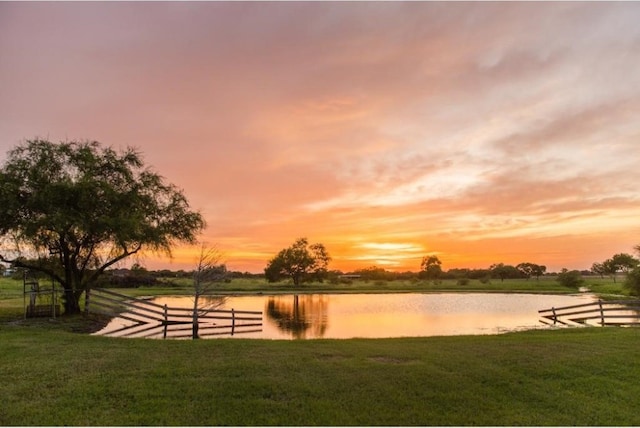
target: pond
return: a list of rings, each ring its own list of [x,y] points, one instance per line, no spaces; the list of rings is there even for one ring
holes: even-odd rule
[[[538,310],[597,301],[597,297],[586,293],[575,295],[509,294],[501,293],[394,293],[390,294],[322,294],[235,296],[208,298],[204,303],[217,309],[233,309],[237,311],[262,311],[261,326],[248,329],[236,328],[235,334],[221,333],[204,337],[224,337],[270,339],[319,339],[382,338],[493,334],[544,327],[539,318]],[[163,338],[162,328],[145,327],[136,329],[127,327],[131,322],[123,318],[114,318],[107,326],[95,334],[117,336]],[[152,303],[174,307],[189,308],[193,306],[193,298],[183,297],[153,297]],[[169,331],[168,337],[178,335]]]

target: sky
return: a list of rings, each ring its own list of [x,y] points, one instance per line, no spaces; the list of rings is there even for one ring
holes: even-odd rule
[[[209,225],[199,239],[208,245],[219,247],[230,270],[261,272],[270,258],[302,236],[324,244],[333,259],[329,268],[347,271],[374,266],[396,271],[419,270],[422,257],[437,254],[444,268],[486,268],[495,263],[539,263],[551,270],[587,268],[620,252],[632,253],[640,235],[640,3],[543,2],[0,2],[0,163],[12,147],[37,136],[51,141],[94,140],[115,148],[136,147],[147,164],[183,191],[194,210],[200,211]],[[198,246],[177,247],[172,256],[147,254],[140,261],[149,268],[192,269],[197,263]]]

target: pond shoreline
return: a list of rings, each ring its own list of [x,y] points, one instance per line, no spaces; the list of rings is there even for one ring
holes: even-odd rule
[[[592,293],[579,293],[575,294],[448,292],[444,292],[364,293],[297,293],[235,294],[203,296],[200,329],[215,329],[210,333],[217,337],[234,337],[234,331],[224,315],[235,311],[240,314],[240,319],[251,319],[248,326],[250,331],[241,331],[244,323],[234,323],[236,337],[256,339],[340,339],[445,336],[468,334],[496,334],[540,327],[538,311],[553,307],[561,307],[599,299]],[[140,306],[120,317],[116,316],[111,324],[96,334],[132,337],[169,338],[176,336],[183,338],[186,333],[183,320],[192,309],[193,301],[188,295],[165,295],[137,300]],[[163,323],[151,316],[152,321],[146,321],[142,313],[146,304],[165,309]],[[250,315],[241,314],[257,314],[260,318],[242,318]]]
[[[570,290],[566,292],[560,291],[538,290],[514,290],[508,291],[491,289],[489,290],[471,290],[445,289],[435,290],[342,290],[335,290],[331,289],[325,290],[307,290],[301,289],[262,291],[222,291],[208,294],[211,295],[230,296],[235,295],[254,295],[258,296],[265,295],[283,295],[296,294],[300,295],[311,294],[410,294],[414,293],[425,294],[455,293],[464,294],[539,294],[562,295],[577,295],[591,292],[590,290],[584,291]]]
[[[487,281],[473,280],[463,284],[457,280],[447,279],[439,281],[409,280],[378,281],[357,279],[349,282],[317,282],[305,283],[297,287],[289,282],[269,283],[262,279],[233,278],[230,282],[214,284],[210,287],[208,294],[217,295],[228,295],[301,294],[371,294],[394,293],[430,293],[451,292],[474,293],[520,293],[566,295],[571,294],[579,294],[582,290],[561,285],[555,277],[550,276],[538,279],[512,279]],[[134,296],[151,295],[185,295],[193,293],[192,281],[187,278],[176,279],[164,278],[159,284],[136,288],[113,290]],[[604,298],[627,298],[629,293],[620,282],[615,284],[612,279],[592,276],[584,278],[583,288]]]

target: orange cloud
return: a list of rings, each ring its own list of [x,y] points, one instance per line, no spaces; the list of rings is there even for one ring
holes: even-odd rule
[[[584,268],[617,252],[629,251],[640,239],[638,224],[640,153],[636,148],[640,127],[635,114],[640,106],[640,76],[637,72],[640,9],[635,3],[471,3],[393,2],[317,3],[260,2],[72,3],[0,3],[0,154],[25,138],[93,139],[115,146],[136,145],[151,166],[184,190],[193,207],[202,211],[209,226],[201,239],[219,245],[232,269],[260,272],[269,258],[301,236],[324,243],[334,258],[333,268],[348,270],[376,264],[399,270],[417,270],[424,254],[437,253],[446,267],[486,267],[492,263],[529,261],[548,265],[550,269]],[[189,269],[196,261],[193,249],[177,248],[172,261],[150,255],[145,260],[150,265]]]

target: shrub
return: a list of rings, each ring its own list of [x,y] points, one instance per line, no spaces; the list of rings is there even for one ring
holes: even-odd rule
[[[627,275],[625,282],[625,286],[629,289],[631,294],[636,295],[640,295],[640,267],[636,267],[636,268],[630,271]]]
[[[567,269],[563,269],[561,273],[559,273],[557,279],[563,286],[571,288],[579,288],[584,282],[580,272],[576,270],[568,271]]]
[[[117,272],[107,272],[97,279],[94,286],[108,288],[137,288],[141,286],[152,286],[160,284],[160,281],[154,276],[146,272],[138,271],[131,271],[124,270]]]
[[[461,286],[465,286],[469,284],[470,280],[467,278],[461,278],[457,280],[457,285]]]

